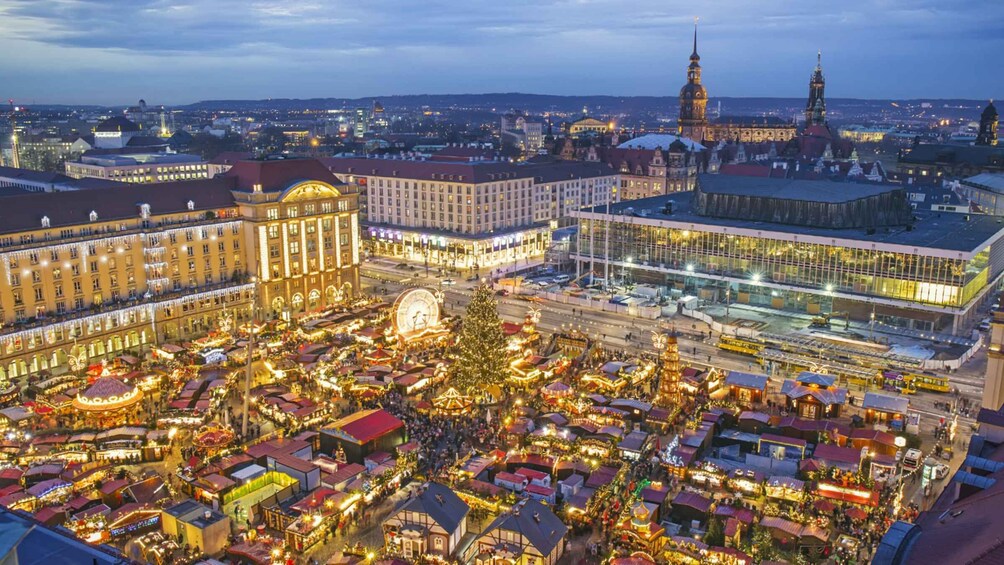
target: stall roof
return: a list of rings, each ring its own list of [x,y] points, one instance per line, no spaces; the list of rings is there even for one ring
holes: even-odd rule
[[[863,408],[876,410],[878,411],[896,414],[906,414],[909,407],[909,399],[901,396],[892,396],[880,394],[872,392],[867,392],[864,396],[862,404]]]

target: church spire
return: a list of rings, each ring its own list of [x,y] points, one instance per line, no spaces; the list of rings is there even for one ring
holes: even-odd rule
[[[704,129],[707,124],[706,115],[707,91],[701,83],[701,74],[700,57],[697,52],[697,18],[695,18],[693,42],[693,51],[690,57],[690,63],[687,70],[687,82],[681,90],[680,95],[680,108],[678,122],[678,134],[691,139],[702,139],[705,133]]]
[[[821,49],[817,53],[817,64],[810,79],[809,88],[809,95],[805,111],[806,126],[821,125],[825,125],[825,99],[824,95],[825,85],[821,64]]]
[[[690,58],[693,63],[700,60],[697,50],[697,30],[699,17],[694,17],[694,29],[693,46],[693,50]]]

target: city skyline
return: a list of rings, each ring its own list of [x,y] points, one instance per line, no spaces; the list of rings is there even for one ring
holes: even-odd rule
[[[565,95],[675,96],[684,81],[694,15],[700,16],[699,48],[710,97],[802,97],[819,49],[832,98],[992,98],[1004,90],[1004,79],[988,70],[979,52],[995,52],[1001,48],[1004,7],[990,3],[971,3],[950,10],[936,2],[846,2],[838,9],[780,0],[758,3],[755,12],[736,2],[696,8],[646,1],[634,2],[628,11],[618,2],[545,2],[501,7],[488,2],[466,2],[462,13],[448,0],[411,5],[359,6],[325,3],[164,2],[156,0],[128,3],[75,0],[51,4],[11,0],[0,3],[0,49],[20,55],[0,61],[0,76],[9,77],[3,96],[38,104],[58,103],[120,105],[144,97],[156,103],[183,104],[209,99],[359,97],[411,94],[514,92]],[[916,73],[922,67],[946,72]]]

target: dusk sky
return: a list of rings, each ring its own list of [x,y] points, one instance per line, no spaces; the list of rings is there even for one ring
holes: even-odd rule
[[[1004,95],[1004,75],[999,58],[1004,49],[1004,2],[993,0],[844,0],[839,2],[804,0],[720,0],[713,2],[684,2],[661,0],[271,0],[0,0],[0,97],[31,103],[88,103],[126,105],[142,97],[152,104],[181,104],[206,99],[357,97],[397,94],[515,92],[553,94],[676,95],[684,81],[694,16],[700,16],[699,49],[710,96],[803,96],[818,48],[822,50],[828,97],[893,98],[987,98]]]

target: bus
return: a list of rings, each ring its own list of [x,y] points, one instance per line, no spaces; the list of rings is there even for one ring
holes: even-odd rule
[[[758,339],[752,338],[745,338],[733,336],[722,335],[719,340],[718,346],[720,349],[737,352],[747,355],[756,355],[765,349],[766,344]]]
[[[913,382],[914,386],[918,389],[926,390],[935,392],[946,393],[950,391],[949,381],[948,377],[938,375],[928,372],[920,373],[907,373],[905,377]]]

